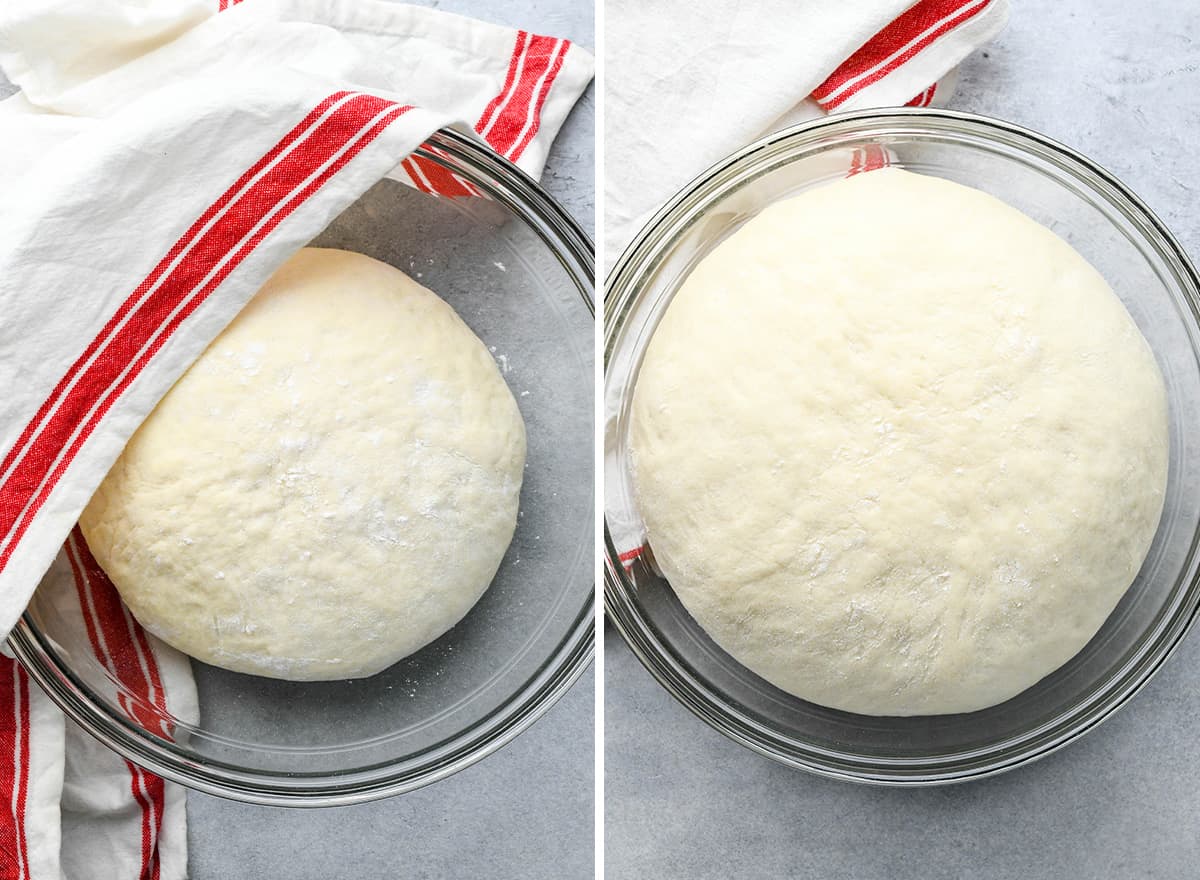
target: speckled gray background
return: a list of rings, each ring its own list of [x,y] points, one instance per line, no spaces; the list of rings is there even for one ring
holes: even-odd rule
[[[1075,745],[1027,767],[988,781],[928,790],[894,791],[833,782],[779,766],[728,741],[688,713],[650,678],[614,632],[606,633],[606,876],[612,880],[713,880],[738,877],[873,880],[1155,878],[1185,880],[1200,877],[1200,638],[1195,633],[1153,681],[1119,714]],[[1194,191],[1200,182],[1195,149],[1200,113],[1200,4],[1170,0],[1014,0],[1010,26],[991,46],[966,61],[954,108],[1012,119],[1081,150],[1121,177],[1160,215],[1194,257],[1200,254],[1200,219]]]
[[[594,875],[594,676],[590,669],[549,713],[508,746],[465,771],[417,792],[361,806],[320,810],[292,810],[250,806],[188,792],[189,869],[191,880],[378,880],[396,878],[419,880],[517,878],[524,880],[577,880]],[[591,235],[594,227],[594,88],[589,88],[560,132],[547,163],[542,182]],[[550,35],[563,36],[589,49],[594,45],[593,5],[573,0],[431,0],[424,5]],[[0,99],[14,89],[0,77]]]

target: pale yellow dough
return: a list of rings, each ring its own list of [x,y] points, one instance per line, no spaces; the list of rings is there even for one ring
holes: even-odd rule
[[[487,588],[514,533],[525,452],[524,426],[515,402],[486,348],[445,302],[395,269],[359,254],[305,248],[288,261],[166,396],[136,433],[80,519],[85,538],[137,619],[151,632],[193,657],[237,671],[293,680],[336,679],[372,675],[443,634],[467,612]]]
[[[940,179],[889,169],[858,175],[772,205],[721,244],[688,276],[651,340],[632,401],[631,443],[637,499],[655,558],[689,613],[734,658],[786,691],[819,704],[874,716],[969,712],[1009,699],[1065,663],[1093,636],[1132,582],[1150,546],[1163,506],[1169,453],[1165,387],[1147,343],[1105,281],[1077,252],[1046,228],[987,194]]]

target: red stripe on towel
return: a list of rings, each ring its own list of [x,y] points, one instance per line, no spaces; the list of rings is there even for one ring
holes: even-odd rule
[[[518,38],[505,87],[499,96],[499,103],[493,102],[481,117],[476,129],[498,153],[512,159],[518,157],[524,148],[525,135],[536,116],[570,46],[569,41],[521,33]]]
[[[517,161],[532,140],[536,135],[540,125],[540,119],[542,108],[555,79],[560,71],[570,46],[569,41],[562,41],[552,62],[538,89],[535,101],[528,114],[524,131],[516,143],[506,154],[511,161]]]
[[[0,712],[0,797],[4,798],[9,809],[0,809],[0,877],[24,880],[29,877],[29,864],[25,824],[30,765],[30,717],[28,676],[17,661],[0,656],[0,705],[7,704],[7,710]]]
[[[975,17],[989,6],[991,0],[921,0],[881,30],[841,65],[820,85],[813,91],[812,95],[827,111],[835,108],[863,89],[887,76],[943,36]]]
[[[509,95],[523,64],[524,57],[531,36],[526,31],[518,31],[506,74],[505,82],[501,90],[489,103],[481,115],[475,126],[475,130],[482,135],[491,124],[496,114]]]
[[[125,609],[113,584],[93,556],[80,529],[76,526],[64,547],[73,572],[86,629],[93,652],[120,686],[117,692],[118,703],[127,716],[149,730],[159,732],[167,731],[165,695],[154,658],[144,634]],[[141,867],[138,880],[158,880],[160,869],[159,843],[165,807],[165,787],[162,779],[126,760],[130,781],[130,792],[141,813]]]

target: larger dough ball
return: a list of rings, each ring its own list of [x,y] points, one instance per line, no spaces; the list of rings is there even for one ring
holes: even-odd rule
[[[293,680],[324,680],[372,675],[443,634],[473,606],[492,579],[514,533],[525,452],[524,428],[516,403],[485,347],[445,302],[397,270],[359,254],[305,248],[285,264],[171,390],[141,426],[81,517],[83,534],[135,617],[151,632],[193,657],[237,671]]]
[[[649,344],[632,403],[631,445],[637,500],[656,559],[689,613],[730,655],[784,690],[816,703],[864,714],[905,715],[968,712],[1010,699],[1067,661],[1093,636],[1132,582],[1155,534],[1165,495],[1168,447],[1166,391],[1149,346],[1101,276],[1060,237],[990,195],[940,179],[891,169],[857,175],[768,207],[703,259],[681,287]]]

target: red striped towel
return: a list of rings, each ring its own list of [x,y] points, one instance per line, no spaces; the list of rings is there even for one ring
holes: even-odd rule
[[[735,2],[720,0],[695,17],[666,17],[659,6],[627,0],[610,0],[606,41],[606,101],[605,256],[610,265],[649,216],[677,190],[713,163],[764,134],[822,113],[884,106],[944,104],[953,93],[956,65],[997,33],[1008,19],[1007,0],[863,0],[848,4],[832,0]],[[621,464],[610,458],[605,467],[606,499],[605,522],[622,565],[628,570],[643,553],[644,533],[636,512],[627,501]],[[889,164],[888,152],[880,147],[865,147],[846,157],[848,175]],[[607,425],[615,424],[619,400],[605,400]],[[703,118],[708,124],[684,128],[673,124],[678,118]],[[644,79],[642,65],[673,72]],[[629,365],[616,360],[609,368],[619,373]]]
[[[440,196],[472,196],[472,186],[431,162],[406,158],[431,132],[448,123],[475,130],[495,149],[536,177],[558,129],[592,77],[592,58],[567,40],[534,35],[417,7],[363,0],[6,0],[0,7],[0,68],[23,91],[0,104],[0,370],[0,543],[0,632],[13,626],[37,585],[78,622],[77,643],[88,646],[124,690],[99,682],[132,721],[169,737],[169,718],[195,717],[195,693],[187,660],[143,632],[127,613],[74,526],[80,511],[133,431],[165,392],[278,266],[379,178],[390,175]],[[14,662],[0,657],[0,816],[0,878],[181,878],[186,872],[183,792],[105,750],[65,720]]]
[[[955,66],[1002,28],[1008,16],[1008,0],[803,0],[716,0],[674,15],[660,4],[629,0],[610,0],[606,5],[605,73],[605,258],[609,267],[652,213],[699,172],[760,136],[821,113],[883,106],[943,104],[953,93]],[[702,124],[680,125],[680,119],[703,120]]]
[[[938,81],[975,49],[996,34],[1006,19],[1006,3],[993,0],[919,0],[889,23],[839,65],[812,91],[811,96],[825,112],[902,104],[928,107],[943,91],[943,100],[949,97]]]

